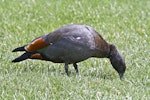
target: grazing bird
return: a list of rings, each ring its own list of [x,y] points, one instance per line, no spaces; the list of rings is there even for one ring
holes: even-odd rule
[[[12,61],[13,62],[19,62],[28,59],[36,59],[54,62],[55,63],[64,63],[65,65],[65,71],[68,76],[68,64],[73,64],[74,67],[76,71],[76,73],[79,73],[77,63],[85,60],[91,57],[102,58],[108,58],[110,61],[113,67],[118,73],[121,79],[123,78],[126,68],[125,62],[121,55],[119,53],[115,45],[107,43],[98,32],[96,32],[93,28],[89,26],[83,25],[72,24],[72,25],[65,26],[50,33],[46,35],[44,35],[35,39],[28,44],[24,46],[16,48],[11,52],[25,51],[25,53],[20,56]]]

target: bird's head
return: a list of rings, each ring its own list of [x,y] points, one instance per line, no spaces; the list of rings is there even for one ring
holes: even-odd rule
[[[117,46],[111,45],[110,46],[110,51],[109,58],[111,63],[113,67],[118,73],[120,77],[120,79],[123,79],[124,78],[124,74],[126,69],[126,65],[124,60],[120,54],[119,53],[116,47]]]

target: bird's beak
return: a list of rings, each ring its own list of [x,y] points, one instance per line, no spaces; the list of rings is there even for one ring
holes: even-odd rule
[[[124,73],[119,73],[120,79],[123,80],[124,78]]]

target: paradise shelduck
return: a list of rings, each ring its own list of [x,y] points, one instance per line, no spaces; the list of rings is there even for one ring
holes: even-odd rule
[[[32,41],[28,44],[24,46],[16,48],[11,52],[25,51],[25,53],[20,56],[12,61],[13,62],[19,62],[28,59],[36,59],[48,61],[51,61],[55,63],[64,63],[65,65],[65,69],[67,76],[68,74],[68,64],[73,64],[74,67],[76,71],[77,74],[78,72],[78,68],[77,63],[85,60],[91,57],[102,58],[108,58],[110,61],[113,67],[118,73],[120,77],[120,79],[122,79],[124,75],[126,69],[126,65],[124,60],[120,54],[119,53],[115,45],[107,43],[98,32],[96,32],[92,27],[85,25],[81,25],[74,24],[66,26],[65,26],[50,33],[37,38]]]

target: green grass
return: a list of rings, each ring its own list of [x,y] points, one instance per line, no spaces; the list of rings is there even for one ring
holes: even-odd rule
[[[73,100],[89,100],[93,99],[102,100],[148,100],[150,97],[150,27],[150,1],[148,0],[76,0],[7,0],[1,0],[0,3],[0,99],[3,100]],[[11,51],[15,48],[23,45],[29,43],[33,39],[37,37],[50,32],[65,25],[72,24],[70,23],[86,24],[91,26],[95,28],[108,42],[116,45],[126,61],[127,69],[125,75],[125,80],[121,81],[115,70],[112,67],[108,59],[94,59],[96,58],[89,59],[83,62],[79,63],[79,68],[81,77],[77,77],[74,69],[71,64],[69,68],[70,77],[65,76],[64,65],[62,64],[55,64],[51,62],[28,60],[16,64],[12,64],[11,61],[22,53],[12,53]]]

